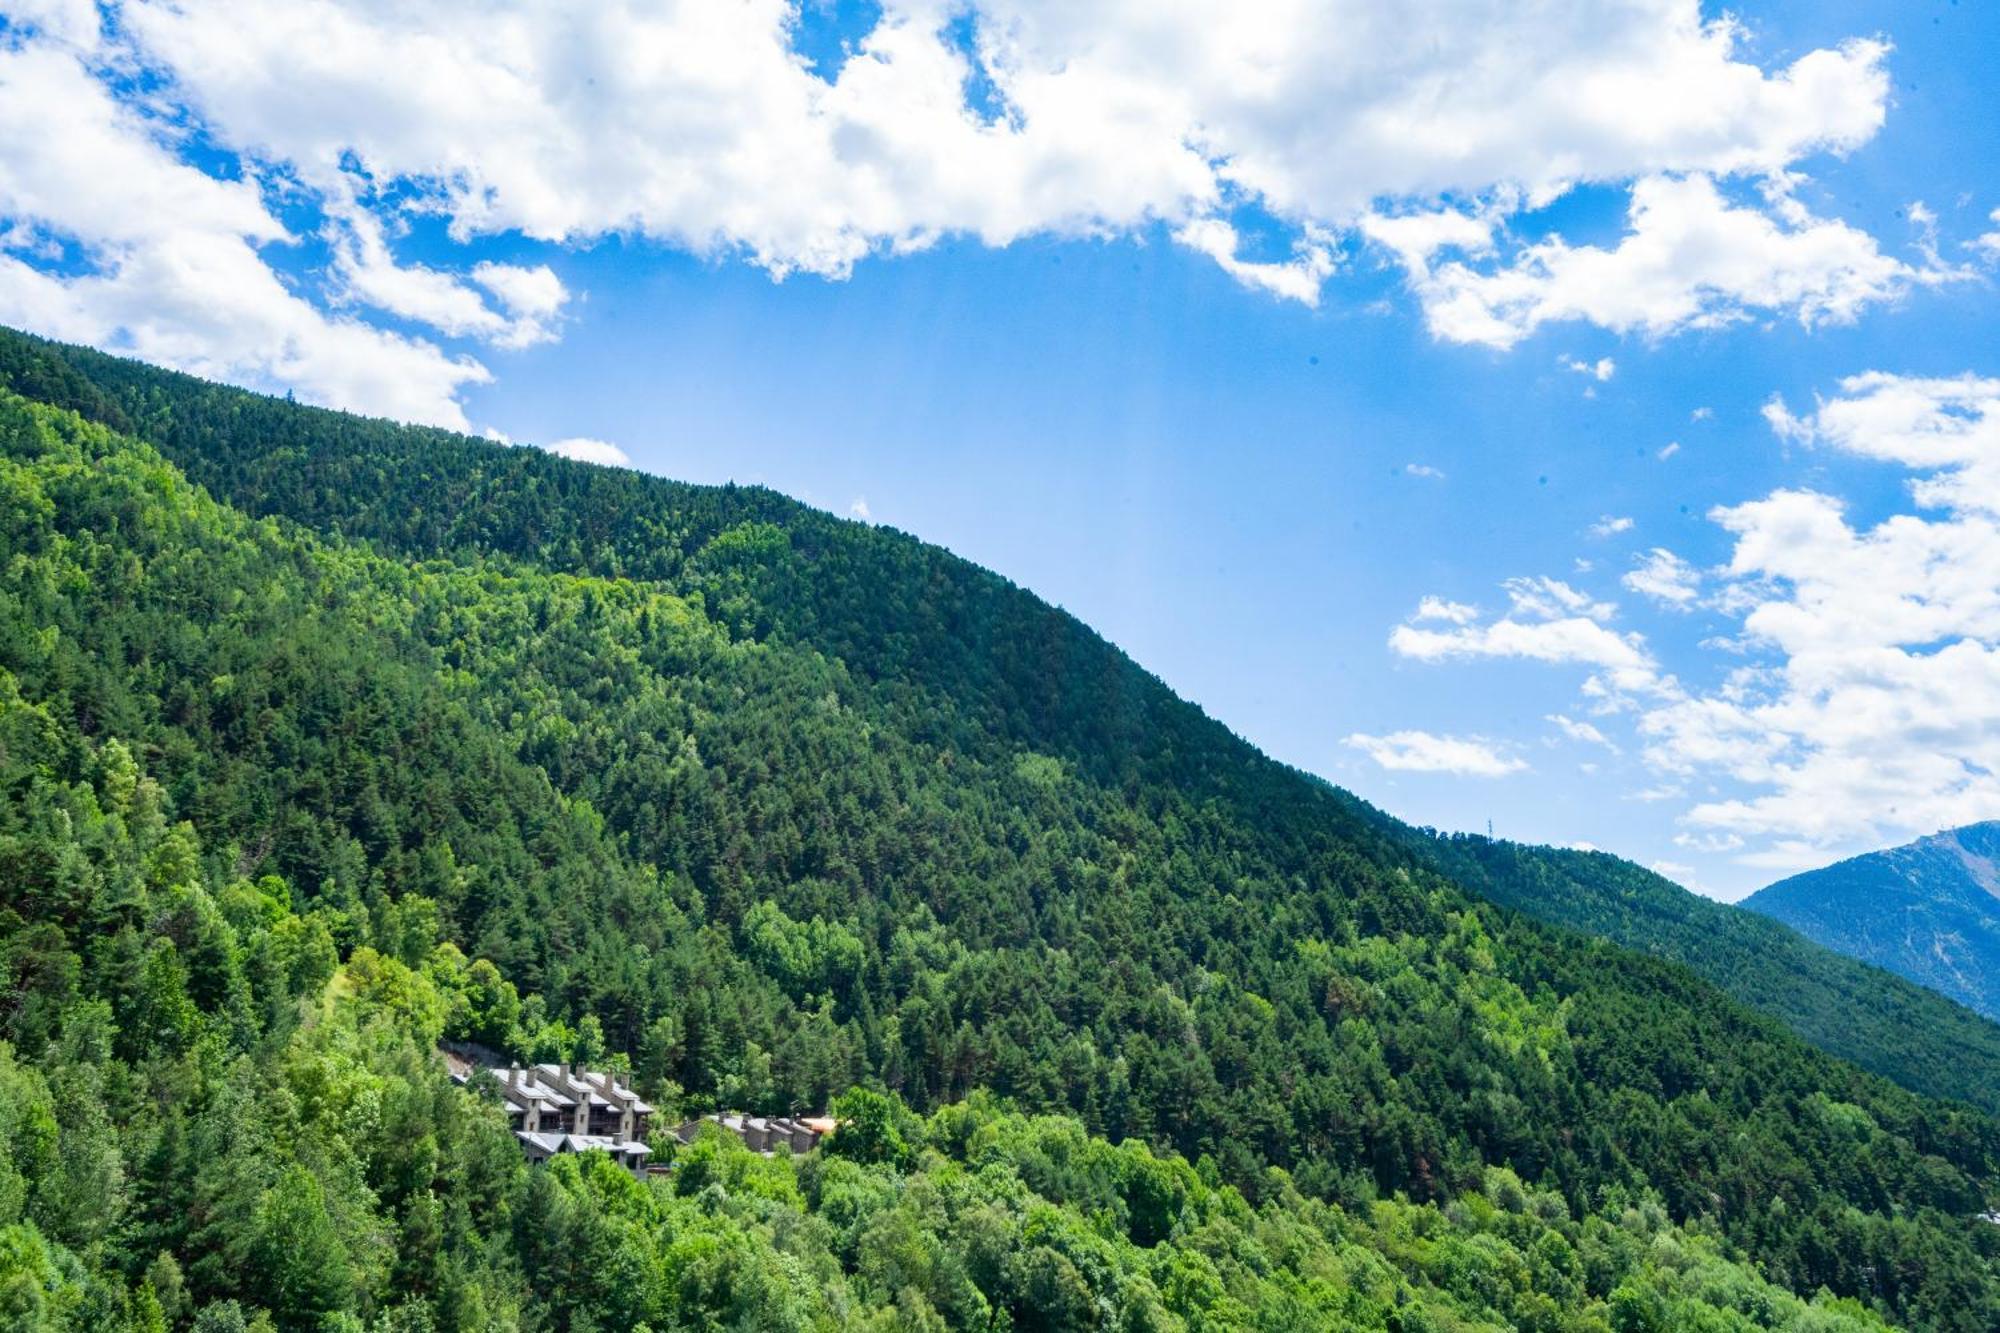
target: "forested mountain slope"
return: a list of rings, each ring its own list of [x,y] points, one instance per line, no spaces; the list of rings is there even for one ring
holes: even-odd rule
[[[1071,617],[951,554],[887,530],[841,520],[760,488],[690,486],[621,469],[582,467],[545,454],[302,407],[0,329],[0,383],[119,429],[137,429],[210,492],[255,515],[278,515],[412,558],[502,555],[553,571],[643,580],[699,601],[708,618],[738,637],[808,648],[828,659],[922,742],[975,733],[1001,750],[1059,758],[1078,778],[1134,792],[1169,785],[1267,833],[1302,828],[1401,864],[1414,859],[1509,906],[1692,966],[1744,1002],[1783,1020],[1819,1046],[1916,1090],[2000,1111],[2000,1027],[1696,901],[1627,861],[1553,849],[1476,850],[1471,841],[1434,840],[1339,790],[1273,765]]]
[[[6,340],[9,383],[160,442],[226,504],[209,500],[149,448],[15,398],[0,402],[5,501],[0,666],[6,694],[6,1037],[64,1108],[96,1106],[127,1183],[98,1231],[51,1236],[90,1271],[137,1283],[164,1249],[200,1295],[272,1305],[284,1254],[255,1239],[303,1191],[350,1279],[283,1318],[381,1305],[401,1264],[423,1268],[426,1318],[473,1328],[518,1285],[593,1291],[507,1209],[563,1209],[481,1130],[431,1132],[433,1156],[404,1160],[410,1122],[378,1144],[385,1097],[449,1119],[417,1052],[431,1027],[545,1057],[609,1045],[663,1101],[787,1111],[874,1083],[928,1111],[980,1089],[1202,1162],[1201,1175],[1388,1265],[1385,1288],[1270,1239],[1380,1324],[1418,1280],[1495,1326],[1676,1328],[1684,1296],[1771,1327],[1807,1319],[1728,1262],[1808,1297],[1823,1287],[1912,1327],[1983,1329],[2000,1325],[2000,1235],[1975,1215],[2000,1197],[2000,1125],[1973,1110],[1926,1101],[1812,1049],[1678,967],[1547,927],[1478,900],[1408,850],[1407,830],[1243,746],[1065,616],[944,553],[747,490],[703,490],[297,407],[22,339]],[[1512,1171],[1576,1255],[1587,1231],[1709,1237],[1729,1281],[1668,1293],[1632,1265],[1512,1262],[1480,1232],[1479,1197],[1513,1216]],[[614,1206],[619,1236],[681,1234],[727,1276],[776,1245],[795,1266],[815,1244],[866,1293],[900,1290],[867,1249],[759,1212],[762,1240],[718,1240],[638,1199]],[[937,1254],[1024,1328],[1074,1292],[1059,1265],[1011,1275]],[[59,1230],[63,1210],[35,1202],[52,1172],[31,1085],[14,1098],[18,1217]],[[1168,1292],[1173,1245],[1203,1223],[1197,1209],[1144,1264],[1173,1319],[1199,1315],[1199,1273]],[[1126,1261],[1058,1248],[1105,1320]],[[205,1166],[275,1096],[253,1160]],[[580,1328],[611,1314],[514,1306],[520,1326]],[[1044,1181],[1087,1233],[1117,1219]],[[1407,1254],[1374,1230],[1401,1216],[1426,1240]],[[985,1160],[947,1145],[893,1172]],[[1556,1254],[1531,1227],[1507,1241]]]
[[[1522,845],[1465,835],[1440,835],[1429,846],[1413,843],[1441,872],[1498,903],[1686,965],[1745,1004],[1779,1018],[1814,1044],[1917,1091],[1971,1102],[1990,1111],[2000,1108],[2000,1024],[1893,972],[1888,958],[1836,951],[1838,938],[1809,939],[1809,923],[1781,924],[1787,914],[1728,906],[1690,892],[1644,868],[1606,853]]]
[[[2000,1018],[2000,821],[1974,824],[1800,874],[1766,887],[1744,901],[1744,907],[1782,922],[1829,948],[1895,972],[1992,1018]]]

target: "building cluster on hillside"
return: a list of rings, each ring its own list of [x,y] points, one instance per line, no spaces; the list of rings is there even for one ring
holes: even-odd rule
[[[469,1086],[482,1077],[497,1089],[526,1158],[537,1163],[559,1154],[604,1150],[637,1176],[645,1174],[652,1150],[646,1139],[654,1108],[609,1073],[550,1063],[497,1066],[482,1064],[468,1056],[449,1050],[443,1053],[454,1082]]]
[[[443,1048],[441,1052],[453,1081],[464,1087],[488,1086],[500,1096],[526,1159],[538,1163],[560,1154],[599,1150],[609,1153],[636,1176],[667,1168],[652,1165],[648,1133],[655,1110],[613,1074],[563,1064],[497,1065],[481,1060],[479,1048]],[[693,1143],[704,1125],[713,1124],[742,1141],[749,1150],[768,1156],[783,1148],[794,1154],[810,1153],[837,1124],[830,1117],[770,1117],[717,1113],[684,1122],[670,1131],[681,1144]]]
[[[742,1140],[746,1147],[761,1154],[772,1155],[781,1147],[787,1147],[794,1155],[812,1151],[824,1136],[833,1132],[836,1121],[827,1117],[764,1117],[735,1114],[712,1114],[685,1122],[673,1131],[681,1143],[693,1143],[703,1124],[714,1124]]]

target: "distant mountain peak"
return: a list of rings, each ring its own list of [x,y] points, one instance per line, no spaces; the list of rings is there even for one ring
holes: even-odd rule
[[[2000,821],[1988,821],[1934,834],[1933,839],[1957,854],[1970,877],[1990,894],[2000,898]]]
[[[1778,919],[1827,947],[1888,969],[1949,996],[1990,1017],[2000,1018],[2000,821],[1986,821],[1941,831],[1902,845],[1858,856],[1777,882],[1744,900],[1743,906]]]

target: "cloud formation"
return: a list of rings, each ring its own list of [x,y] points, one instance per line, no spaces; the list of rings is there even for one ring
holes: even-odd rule
[[[1779,866],[1818,858],[1818,850],[2000,816],[2000,546],[2000,381],[1978,377],[1924,378],[1873,372],[1843,380],[1836,394],[1800,416],[1775,399],[1765,414],[1780,436],[1910,469],[1912,499],[1922,512],[1895,514],[1869,527],[1855,524],[1838,498],[1812,491],[1784,489],[1711,515],[1734,539],[1727,601],[1757,662],[1731,675],[1721,690],[1680,702],[1644,718],[1649,760],[1666,771],[1719,773],[1751,788],[1751,794],[1697,804],[1687,818],[1700,829],[1774,839],[1759,855]]]
[[[115,97],[75,52],[47,40],[9,45],[0,37],[0,216],[7,223],[0,258],[0,320],[73,341],[110,346],[203,375],[293,388],[310,401],[356,406],[398,417],[465,426],[456,397],[463,387],[490,378],[477,362],[313,304],[287,285],[266,259],[265,250],[293,239],[251,179],[220,179],[181,161],[172,130]],[[90,26],[72,17],[59,29],[89,36]],[[72,248],[89,260],[82,268],[63,262]]]
[[[1622,577],[1622,585],[1671,610],[1686,611],[1694,608],[1700,593],[1700,573],[1671,550],[1656,546],[1639,558],[1634,568]]]
[[[1567,583],[1549,577],[1516,578],[1503,585],[1511,604],[1506,614],[1481,623],[1475,615],[1449,621],[1451,628],[1435,628],[1422,613],[1437,601],[1426,597],[1418,616],[1394,628],[1388,640],[1391,651],[1420,662],[1484,659],[1512,659],[1589,667],[1593,673],[1585,689],[1603,699],[1642,693],[1657,694],[1668,687],[1641,635],[1615,630],[1606,623],[1616,615],[1615,605],[1593,599]]]
[[[1501,777],[1527,769],[1525,761],[1504,754],[1483,739],[1440,735],[1418,730],[1406,730],[1379,736],[1356,733],[1347,737],[1344,744],[1362,751],[1384,769],[1481,777]]]
[[[608,466],[629,466],[632,460],[618,445],[587,437],[573,437],[553,442],[546,446],[548,452],[573,460]]]
[[[1866,307],[1896,298],[1915,285],[1934,285],[1953,276],[1948,271],[1905,263],[1882,252],[1872,236],[1837,220],[1818,218],[1782,191],[1762,203],[1732,200],[1710,174],[1645,176],[1632,189],[1625,235],[1613,246],[1574,246],[1558,234],[1520,248],[1502,263],[1478,263],[1459,258],[1436,264],[1430,255],[1408,256],[1412,283],[1433,334],[1442,339],[1508,349],[1548,323],[1587,322],[1618,332],[1655,338],[1690,329],[1714,328],[1762,315],[1788,315],[1804,325],[1851,322]]]
[[[1849,377],[1805,411],[1773,398],[1763,414],[1779,439],[1907,470],[1911,509],[1861,524],[1836,495],[1789,487],[1709,513],[1732,543],[1727,561],[1701,572],[1664,547],[1646,552],[1621,582],[1668,609],[1702,612],[1731,622],[1733,633],[1701,643],[1728,663],[1713,684],[1696,687],[1665,671],[1643,635],[1613,628],[1616,608],[1564,582],[1546,577],[1510,580],[1507,612],[1494,618],[1431,598],[1389,637],[1393,652],[1423,662],[1517,659],[1582,668],[1584,697],[1599,717],[1625,720],[1656,783],[1634,799],[1665,802],[1703,793],[1680,813],[1682,848],[1774,870],[1821,864],[1835,855],[2000,814],[2000,380],[1972,374],[1932,378],[1871,372]],[[1552,713],[1549,720],[1571,740],[1608,739],[1599,725]]]
[[[813,61],[799,47],[815,13],[783,0],[560,3],[556,0],[263,0],[123,0],[110,26],[85,2],[13,0],[0,46],[0,317],[228,378],[294,386],[312,400],[460,426],[462,390],[489,376],[473,348],[517,349],[557,336],[570,296],[552,264],[407,256],[410,224],[439,223],[463,247],[489,237],[559,248],[625,235],[789,274],[843,277],[866,258],[915,252],[957,235],[999,247],[1027,236],[1168,236],[1270,297],[1314,303],[1351,254],[1368,247],[1403,267],[1437,337],[1508,346],[1550,322],[1581,320],[1653,336],[1757,314],[1841,320],[1926,278],[1841,221],[1810,216],[1789,195],[1801,162],[1866,144],[1887,114],[1887,48],[1858,39],[1768,68],[1746,57],[1734,22],[1704,19],[1695,0],[1426,0],[1412,5],[1030,0],[892,0],[839,56]],[[1630,235],[1610,249],[1512,237],[1507,223],[1585,183],[1631,191]]]
[[[1615,751],[1619,748],[1597,727],[1589,722],[1574,719],[1562,714],[1551,714],[1545,719],[1555,725],[1561,734],[1572,741],[1600,746]]]

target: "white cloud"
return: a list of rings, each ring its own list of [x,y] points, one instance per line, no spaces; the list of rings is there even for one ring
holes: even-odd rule
[[[2000,224],[1993,230],[1982,234],[1968,244],[1987,261],[2000,261]],[[2000,223],[2000,208],[1995,208],[1988,217],[1996,224]]]
[[[1345,738],[1345,744],[1363,751],[1379,765],[1390,770],[1446,773],[1461,776],[1498,777],[1524,770],[1528,766],[1516,757],[1505,755],[1483,739],[1439,735],[1417,730],[1405,730],[1379,736],[1356,733]]]
[[[1576,618],[1527,623],[1508,617],[1488,624],[1447,631],[1428,630],[1401,624],[1390,634],[1390,647],[1400,655],[1427,662],[1482,658],[1513,658],[1551,663],[1575,663],[1604,669],[1616,680],[1638,689],[1651,683],[1655,665],[1637,635],[1621,635],[1590,619]]]
[[[1634,526],[1634,520],[1627,516],[1604,515],[1599,521],[1590,527],[1589,532],[1593,538],[1603,539],[1618,535],[1631,530]]]
[[[1397,256],[1408,269],[1417,270],[1427,267],[1433,256],[1448,249],[1475,256],[1492,254],[1496,227],[1507,212],[1519,204],[1517,192],[1508,191],[1487,207],[1469,212],[1454,208],[1423,208],[1396,214],[1370,212],[1362,216],[1357,225],[1364,236]]]
[[[1886,105],[1885,48],[1867,41],[1812,52],[1775,74],[1739,58],[1733,24],[1703,21],[1694,0],[1637,0],[1610,11],[1584,0],[1416,4],[1389,13],[1354,4],[1273,8],[1210,1],[1167,9],[1133,0],[1081,7],[1058,0],[979,0],[971,53],[941,34],[954,9],[918,0],[892,0],[831,83],[818,77],[789,49],[794,10],[783,2],[566,5],[283,0],[244,7],[151,1],[130,5],[127,20],[229,137],[324,172],[351,150],[377,177],[434,183],[435,201],[464,229],[572,239],[622,227],[707,249],[740,247],[772,267],[838,272],[873,248],[919,245],[952,230],[1001,241],[1037,230],[1120,227],[1142,218],[1205,219],[1226,192],[1258,199],[1277,216],[1348,225],[1380,199],[1421,199],[1506,185],[1531,198],[1549,198],[1581,180],[1625,180],[1654,171],[1776,172],[1814,150],[1854,148],[1879,129]],[[1004,115],[988,120],[966,104],[965,81],[976,71],[990,80]]]
[[[1662,676],[1641,635],[1614,631],[1603,622],[1615,616],[1615,606],[1594,600],[1562,581],[1544,577],[1513,579],[1504,584],[1511,604],[1506,615],[1481,624],[1462,619],[1448,629],[1429,628],[1422,616],[1395,627],[1389,638],[1390,649],[1399,655],[1423,662],[1487,659],[1510,659],[1586,665],[1595,670],[1591,688],[1607,701],[1636,693],[1658,693],[1673,688]]]
[[[11,25],[32,30],[55,41],[81,49],[88,49],[96,46],[101,34],[101,20],[95,0],[9,0],[7,18]]]
[[[1674,610],[1689,611],[1695,604],[1700,594],[1700,573],[1678,555],[1664,548],[1656,547],[1640,557],[1633,569],[1623,576],[1622,585]]]
[[[1774,872],[1774,877],[1807,869],[1819,868],[1835,858],[1822,846],[1798,839],[1778,839],[1762,847],[1739,854],[1733,859],[1739,864]]]
[[[1714,413],[1712,407],[1706,406],[1698,406],[1690,412],[1690,421],[1697,422],[1713,419]]]
[[[84,271],[42,269],[16,253],[0,254],[0,322],[28,326],[58,337],[102,345],[208,376],[294,389],[308,401],[353,407],[404,419],[465,426],[455,395],[463,386],[489,378],[475,361],[447,356],[432,344],[324,313],[290,289],[264,259],[263,249],[291,239],[250,180],[221,180],[180,162],[168,128],[117,102],[74,50],[51,43],[0,44],[0,214],[30,234],[64,238],[79,247],[90,263]]]
[[[1551,714],[1545,719],[1555,725],[1564,736],[1574,741],[1602,746],[1615,752],[1619,748],[1604,735],[1602,731],[1591,723],[1573,719],[1561,714]]]
[[[1414,477],[1431,480],[1446,480],[1446,475],[1442,470],[1430,465],[1415,462],[1411,462],[1406,464],[1403,470],[1405,474]]]
[[[1587,375],[1600,382],[1609,381],[1615,373],[1616,367],[1614,360],[1609,357],[1600,358],[1595,363],[1571,357],[1566,357],[1562,359],[1563,367],[1575,373]]]
[[[1427,595],[1421,599],[1413,619],[1417,621],[1442,621],[1462,625],[1470,622],[1478,617],[1478,608],[1469,604],[1459,603]]]
[[[1684,831],[1675,835],[1672,840],[1675,846],[1705,854],[1722,854],[1738,850],[1744,846],[1743,837],[1735,834],[1697,834]]]
[[[569,293],[559,277],[545,264],[525,266],[482,261],[471,269],[471,279],[492,294],[511,320],[496,341],[504,347],[523,347],[556,337],[552,324],[570,298]]]
[[[1235,228],[1221,218],[1205,217],[1187,222],[1174,233],[1174,240],[1210,257],[1230,276],[1247,285],[1312,306],[1318,305],[1320,289],[1336,267],[1328,234],[1313,228],[1300,241],[1292,258],[1283,262],[1251,261],[1239,258],[1241,242]]]
[[[1794,416],[1781,395],[1775,394],[1760,408],[1760,413],[1775,435],[1784,440],[1792,442],[1804,442],[1810,439],[1811,429],[1809,424]]]
[[[457,424],[457,392],[486,374],[476,362],[362,323],[367,309],[429,326],[441,336],[519,348],[554,336],[567,293],[546,264],[414,262],[398,253],[411,220],[438,220],[457,243],[505,234],[512,251],[623,235],[792,274],[843,276],[867,256],[907,253],[957,235],[1000,246],[1027,236],[1172,235],[1247,285],[1309,304],[1318,300],[1344,244],[1361,236],[1408,267],[1441,336],[1505,344],[1544,322],[1576,318],[1657,334],[1750,307],[1837,319],[1915,279],[1843,223],[1802,218],[1786,201],[1700,207],[1709,179],[1783,181],[1812,153],[1850,151],[1875,135],[1887,110],[1886,47],[1856,40],[1768,69],[1745,56],[1733,20],[1704,20],[1697,0],[1428,0],[1400,7],[1046,0],[890,0],[836,68],[817,68],[793,49],[801,12],[787,0],[562,3],[558,0],[262,0],[125,0],[110,26],[83,0],[16,0],[1,46],[12,115],[0,135],[28,169],[0,201],[0,234],[10,238],[10,318],[237,379],[281,380],[320,400]],[[1634,235],[1612,252],[1513,238],[1508,221],[1583,184],[1632,185]],[[331,261],[294,284],[268,249],[304,240],[263,205],[266,191],[319,214]],[[47,262],[51,236],[87,251],[87,275]],[[179,136],[198,132],[214,173],[178,165]],[[76,189],[37,196],[51,160]],[[193,291],[223,292],[227,312],[205,311]]]
[[[530,268],[483,261],[472,269],[470,283],[451,274],[421,265],[401,265],[393,257],[378,219],[363,211],[347,209],[328,228],[333,255],[338,301],[366,304],[402,318],[426,324],[448,336],[473,338],[515,350],[554,339],[553,321],[569,296],[560,279],[545,264]],[[474,286],[482,287],[500,302],[501,310],[491,307]]]
[[[1873,237],[1842,222],[1814,217],[1785,195],[1763,204],[1732,202],[1709,175],[1647,176],[1633,187],[1626,234],[1614,247],[1574,246],[1558,235],[1522,248],[1503,263],[1476,267],[1462,260],[1412,269],[1412,282],[1433,334],[1445,340],[1509,348],[1547,323],[1586,321],[1617,332],[1659,337],[1686,329],[1713,328],[1761,314],[1790,315],[1805,325],[1850,322],[1864,307],[1896,298],[1914,284],[1939,282],[1949,276],[1938,269],[1914,268],[1881,252]]]
[[[1656,457],[1663,461],[1671,458],[1680,452],[1682,447],[1680,443],[1676,441],[1667,444],[1657,451]]]
[[[1764,412],[1775,434],[1791,443],[1894,464],[1911,472],[1911,508],[1864,524],[1836,496],[1787,488],[1710,513],[1733,543],[1727,563],[1700,574],[1664,548],[1648,552],[1625,585],[1674,607],[1700,606],[1738,622],[1734,633],[1701,643],[1734,662],[1713,685],[1694,690],[1665,675],[1640,637],[1612,630],[1601,605],[1556,580],[1514,580],[1506,616],[1434,626],[1411,622],[1395,627],[1392,648],[1419,661],[1511,657],[1584,667],[1584,696],[1604,708],[1630,710],[1647,765],[1667,780],[1633,799],[1680,802],[1690,789],[1703,793],[1682,811],[1679,846],[1766,869],[1791,868],[1900,837],[2000,816],[2000,546],[2000,380],[1972,375],[1916,378],[1875,372],[1850,377],[1804,412],[1774,398]]]
[[[587,437],[573,437],[551,443],[546,446],[548,452],[573,460],[607,466],[629,466],[631,461],[628,455],[615,444]]]
[[[1595,600],[1563,581],[1544,576],[1510,578],[1503,585],[1515,613],[1542,619],[1552,619],[1579,612],[1593,620],[1609,620],[1616,615],[1616,605]]]
[[[2000,512],[2000,380],[1972,375],[1924,378],[1873,372],[1843,379],[1836,399],[1819,401],[1813,413],[1796,417],[1779,396],[1768,401],[1762,412],[1779,437],[1806,444],[1824,444],[1857,455],[1900,464],[1931,474],[1912,483],[1912,493],[1921,506]]]
[[[850,504],[848,508],[848,515],[863,522],[872,521],[872,513],[865,497],[856,497]]]

